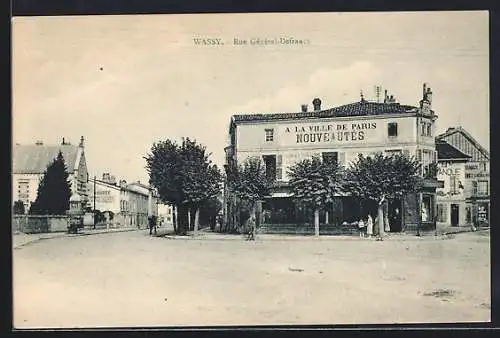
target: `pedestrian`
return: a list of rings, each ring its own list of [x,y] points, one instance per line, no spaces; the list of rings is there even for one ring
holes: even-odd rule
[[[367,224],[367,237],[372,237],[373,233],[373,220],[371,215],[369,214],[368,213]]]
[[[255,233],[256,227],[255,216],[253,215],[251,215],[248,220],[247,223],[247,227],[246,227],[248,232],[247,236],[247,240],[255,240]]]
[[[361,219],[358,222],[359,236],[361,237],[365,237],[365,226],[364,222],[361,217]]]
[[[149,216],[151,217],[148,217],[149,230],[150,230],[149,234],[152,235],[153,233],[153,228],[155,228],[155,223],[154,225],[155,219],[154,221],[154,216]],[[156,229],[154,229],[155,231],[155,235],[156,233]]]

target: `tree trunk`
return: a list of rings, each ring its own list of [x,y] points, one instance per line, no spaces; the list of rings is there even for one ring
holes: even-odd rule
[[[377,223],[378,235],[379,237],[383,237],[384,233],[384,218],[383,205],[380,205],[379,203],[378,210],[378,218],[377,216],[378,221]]]
[[[196,207],[195,211],[194,222],[194,234],[196,235],[198,231],[199,225],[199,217],[200,211],[199,207]]]
[[[314,212],[314,216],[315,232],[315,236],[318,237],[319,237],[319,210],[317,207]]]
[[[192,231],[191,213],[191,208],[188,207],[187,212],[187,217],[188,217],[187,219],[188,231]]]
[[[390,225],[388,215],[389,204],[387,200],[384,204],[384,231],[386,232],[390,232]]]
[[[189,224],[188,215],[188,207],[185,205],[181,204],[178,209],[177,218],[178,220],[177,233],[181,235],[186,235],[188,230],[188,222]]]
[[[176,205],[173,205],[172,208],[172,220],[174,231],[174,233],[177,233],[177,211],[178,209]]]

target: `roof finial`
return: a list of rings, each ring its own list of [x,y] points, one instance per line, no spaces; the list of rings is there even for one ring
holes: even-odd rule
[[[360,90],[360,95],[362,103],[364,100],[365,102],[364,97],[363,92],[364,91]]]
[[[81,137],[79,146],[83,148],[84,146],[84,138],[82,135]]]

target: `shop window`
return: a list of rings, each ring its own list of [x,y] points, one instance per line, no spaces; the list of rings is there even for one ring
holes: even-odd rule
[[[274,140],[274,129],[265,129],[265,141],[268,142],[273,142]]]
[[[445,204],[437,204],[437,222],[445,223],[447,218],[447,205]]]
[[[398,134],[398,128],[397,123],[393,122],[389,123],[388,124],[388,136],[391,137],[396,137]]]
[[[481,223],[485,222],[487,223],[489,219],[488,211],[489,207],[487,203],[480,203],[478,206],[478,216],[477,214],[478,222]]]
[[[428,222],[432,221],[432,196],[427,195],[423,195],[422,198],[421,212],[422,222]]]

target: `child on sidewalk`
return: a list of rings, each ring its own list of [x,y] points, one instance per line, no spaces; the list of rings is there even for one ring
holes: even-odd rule
[[[361,218],[358,222],[359,236],[361,237],[365,237],[365,225],[363,220]]]

